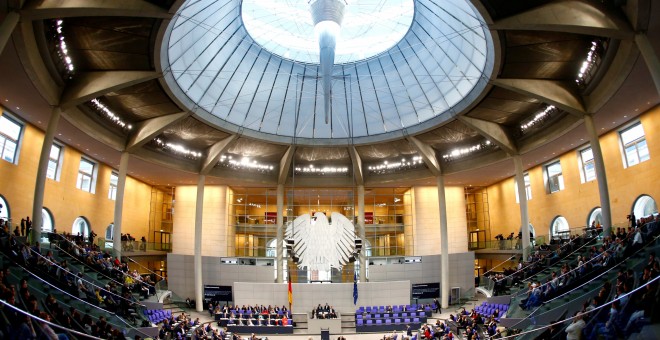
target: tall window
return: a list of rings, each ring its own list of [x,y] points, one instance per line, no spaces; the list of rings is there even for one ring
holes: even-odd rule
[[[588,147],[580,151],[581,166],[582,174],[581,172],[582,178],[582,183],[592,181],[596,178],[595,166],[593,152],[592,148]]]
[[[76,188],[77,188],[87,192],[92,192],[92,187],[93,179],[95,164],[92,162],[83,158],[81,158],[77,180]]]
[[[530,178],[528,173],[525,173],[523,176],[525,187],[526,197],[528,201],[532,199],[532,195]],[[515,192],[516,202],[520,204],[520,201],[518,191],[518,185],[517,181],[514,182],[515,186]]]
[[[551,193],[557,192],[564,189],[564,184],[561,165],[559,160],[555,162],[550,164],[546,166],[547,184],[548,192]]]
[[[550,228],[551,234],[552,237],[569,238],[570,236],[570,229],[569,224],[565,217],[561,216],[557,216],[552,220]]]
[[[116,200],[117,187],[118,181],[118,174],[112,171],[110,179],[110,184],[109,189],[108,198],[112,200]]]
[[[639,122],[634,125],[620,132],[621,140],[623,147],[626,167],[632,166],[650,159],[650,156],[642,125]]]
[[[0,155],[6,162],[15,163],[17,159],[17,148],[21,134],[23,128],[21,124],[5,115],[0,116]]]
[[[55,180],[59,180],[60,165],[62,146],[55,144],[53,144],[50,151],[48,166],[47,171],[47,178]]]

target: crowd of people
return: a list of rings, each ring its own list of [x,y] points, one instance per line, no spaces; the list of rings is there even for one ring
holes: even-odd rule
[[[227,325],[248,326],[286,326],[290,325],[291,313],[285,305],[281,307],[269,305],[260,305],[250,306],[252,305],[235,306],[227,304],[222,305],[218,302],[211,302],[208,306],[208,311],[211,316],[217,316],[221,319],[227,320]]]
[[[331,306],[327,303],[323,306],[320,304],[312,310],[311,314],[311,318],[324,319],[334,319],[338,317],[336,310]],[[390,309],[391,311],[391,306]]]

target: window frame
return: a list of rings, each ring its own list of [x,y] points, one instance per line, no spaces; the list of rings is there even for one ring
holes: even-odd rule
[[[565,186],[563,178],[563,170],[561,166],[561,160],[555,160],[545,164],[543,168],[545,185],[547,194],[551,194],[556,193],[564,190]],[[557,175],[550,176],[549,168],[555,165],[559,165],[560,173]],[[553,178],[557,178],[557,189],[553,191],[553,186],[552,184]]]
[[[637,121],[628,125],[624,128],[618,131],[623,163],[624,168],[626,168],[637,165],[643,162],[650,160],[650,151],[649,149],[645,131],[641,121]],[[629,142],[625,143],[623,134],[639,126],[642,129],[643,136]],[[632,164],[627,151],[630,147],[634,147],[634,153],[636,157],[636,162]],[[640,149],[639,145],[643,143],[645,145],[647,158],[643,159],[640,156]]]
[[[94,194],[95,192],[97,172],[98,170],[98,163],[86,157],[81,157],[78,169],[77,177],[76,182],[76,188],[89,193]],[[88,173],[81,170],[81,167],[84,161],[92,165],[92,170]],[[80,180],[86,178],[84,177],[89,177],[89,183],[87,188],[83,188],[83,182]]]
[[[526,173],[523,173],[523,178],[525,185],[525,192],[527,200],[528,201],[532,200],[532,195],[531,180],[530,176],[528,172],[524,172]],[[518,192],[518,184],[514,176],[514,184],[516,203],[519,204],[520,200]]]
[[[115,201],[116,199],[117,190],[118,186],[119,174],[115,171],[111,171],[109,187],[108,194],[108,199]],[[113,177],[117,178],[116,179],[116,183],[113,184]]]
[[[25,129],[25,123],[8,112],[3,110],[0,119],[4,118],[10,122],[17,125],[19,128],[17,139],[15,140],[11,137],[1,132],[0,133],[0,159],[8,162],[12,164],[18,164],[20,152],[21,147]],[[6,140],[10,140],[15,143],[15,147],[12,160],[7,160],[4,156],[6,145]]]
[[[585,147],[578,150],[578,156],[580,169],[581,183],[585,183],[593,181],[597,179],[596,169],[595,168],[595,158],[593,153],[593,149],[590,145]],[[584,154],[587,150],[590,150],[592,155],[590,160],[585,161]],[[593,175],[591,178],[588,177],[589,171],[587,168],[591,164]]]
[[[56,181],[60,181],[61,171],[62,166],[63,162],[63,153],[64,147],[61,143],[53,142],[51,149],[51,154],[49,154],[48,166],[46,176],[48,178]],[[55,160],[51,157],[52,153],[52,149],[56,147],[59,148],[58,156]],[[55,169],[53,177],[49,176],[50,165],[54,163],[55,165]]]

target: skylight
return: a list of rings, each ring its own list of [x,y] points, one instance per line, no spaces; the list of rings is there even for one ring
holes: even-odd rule
[[[335,57],[335,64],[349,63],[369,58],[388,50],[401,40],[408,31],[412,23],[414,15],[414,0],[353,0],[346,2],[344,17],[340,30]],[[319,63],[319,46],[316,38],[308,1],[283,0],[243,0],[241,8],[241,16],[246,29],[255,42],[272,53],[284,58],[306,63]]]

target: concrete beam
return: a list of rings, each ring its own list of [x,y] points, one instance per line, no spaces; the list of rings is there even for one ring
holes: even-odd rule
[[[439,176],[441,173],[441,168],[436,156],[435,151],[432,147],[416,138],[412,136],[408,136],[407,139],[416,149],[420,154],[423,160],[433,175],[434,176]]]
[[[231,142],[235,140],[239,135],[233,134],[217,142],[208,148],[200,170],[200,175],[207,175],[215,166],[217,164],[220,157],[228,148]]]
[[[150,119],[138,123],[126,144],[125,151],[131,152],[147,143],[162,132],[169,126],[189,116],[190,112],[181,112],[179,113],[171,114]]]
[[[513,155],[517,153],[517,147],[513,140],[501,125],[488,121],[465,116],[459,116],[456,118],[493,142],[510,155]]]
[[[295,149],[296,149],[295,145],[290,145],[283,156],[280,162],[279,166],[278,185],[282,184],[283,186],[286,182],[291,165],[293,157],[295,153]]]
[[[22,39],[15,40],[18,54],[25,70],[35,87],[50,106],[54,107],[59,105],[62,92],[62,88],[58,83],[51,75],[41,55],[34,32],[35,28],[32,21],[29,20],[19,21],[17,28]]]
[[[106,0],[32,0],[27,3],[20,12],[22,17],[31,20],[38,20],[58,18],[77,17],[109,16],[126,17],[138,17],[161,18],[165,19],[173,17],[169,11],[144,0],[114,0],[110,1]]]
[[[65,89],[60,101],[61,107],[65,108],[77,105],[105,94],[109,92],[121,89],[159,77],[161,73],[150,71],[97,71],[78,74],[74,79],[73,83]]]
[[[353,168],[353,172],[355,177],[355,181],[357,185],[364,185],[364,180],[362,163],[361,158],[359,154],[354,146],[350,145],[348,149],[352,162]]]
[[[571,115],[567,115],[557,122],[549,126],[545,126],[542,130],[534,134],[529,138],[524,138],[519,141],[519,150],[520,154],[526,154],[540,147],[560,138],[565,134],[582,124],[582,119]]]
[[[62,116],[74,126],[98,141],[118,151],[123,151],[125,143],[125,141],[123,137],[113,133],[109,129],[102,125],[96,120],[92,118],[78,108],[76,107],[72,107],[62,111]]]
[[[573,1],[554,2],[537,7],[525,12],[502,19],[496,22],[489,28],[501,30],[529,30],[556,31],[614,38],[619,39],[633,39],[634,33],[629,23],[602,5],[595,2]]]
[[[581,97],[573,86],[564,82],[549,80],[525,79],[495,79],[491,82],[497,86],[522,94],[527,95],[554,106],[560,109],[568,112],[576,116],[581,117],[586,113],[584,105]]]

